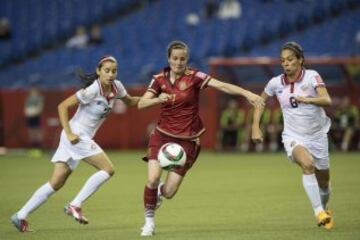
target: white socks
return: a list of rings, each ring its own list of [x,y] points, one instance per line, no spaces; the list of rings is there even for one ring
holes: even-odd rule
[[[146,225],[150,224],[151,225],[155,225],[154,217],[145,217],[145,223]]]
[[[98,188],[110,178],[110,176],[106,171],[102,170],[100,170],[91,176],[87,181],[83,187],[75,198],[70,204],[76,207],[81,207],[82,203],[94,193],[98,190]]]
[[[329,202],[329,199],[331,191],[330,185],[326,188],[321,188],[320,186],[319,190],[321,199],[322,206],[326,211],[328,200]]]
[[[50,184],[51,183],[46,183],[35,191],[35,192],[32,196],[17,214],[18,219],[26,219],[27,216],[45,202],[55,191]]]
[[[306,192],[309,199],[313,208],[315,215],[318,215],[318,213],[324,210],[321,203],[320,192],[319,187],[315,174],[311,174],[309,175],[302,175],[302,180],[305,191]]]

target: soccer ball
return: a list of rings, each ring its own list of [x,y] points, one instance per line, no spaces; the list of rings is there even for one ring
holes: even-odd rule
[[[169,143],[164,144],[160,149],[158,155],[158,160],[160,165],[163,169],[168,170],[179,167],[184,166],[186,161],[186,153],[182,146],[176,143],[169,142]]]

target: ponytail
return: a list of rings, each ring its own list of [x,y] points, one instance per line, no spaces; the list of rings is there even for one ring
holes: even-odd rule
[[[85,88],[89,86],[99,77],[97,73],[96,72],[88,74],[86,74],[82,69],[78,69],[80,70],[77,70],[77,74],[83,84],[83,87],[81,88]]]

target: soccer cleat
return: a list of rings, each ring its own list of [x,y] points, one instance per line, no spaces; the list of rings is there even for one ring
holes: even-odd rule
[[[151,236],[155,235],[155,225],[152,223],[145,223],[145,224],[142,228],[141,236]]]
[[[19,232],[32,232],[32,231],[29,227],[29,223],[24,219],[19,219],[17,216],[17,214],[15,214],[11,216],[11,223],[16,227]]]
[[[321,211],[316,217],[317,222],[318,226],[323,226],[331,221],[331,216],[326,213],[325,211]]]
[[[329,230],[333,229],[335,224],[334,223],[334,219],[332,215],[332,212],[328,209],[327,211],[326,209],[326,213],[330,216],[330,220],[329,222],[324,224],[324,229]]]
[[[81,208],[73,206],[69,204],[66,207],[65,205],[64,211],[67,215],[72,216],[75,220],[81,224],[87,224],[89,223],[88,219],[84,216],[83,217]]]
[[[165,184],[162,182],[160,182],[157,189],[157,201],[155,209],[157,209],[161,206],[163,198],[162,194],[161,193],[161,187]]]

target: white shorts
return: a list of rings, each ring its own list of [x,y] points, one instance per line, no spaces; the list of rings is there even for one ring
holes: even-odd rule
[[[62,131],[58,148],[50,161],[54,163],[59,162],[63,162],[67,164],[71,170],[74,170],[82,159],[101,153],[103,150],[95,141],[88,137],[80,134],[80,141],[76,144],[71,144],[65,135],[64,131]]]
[[[288,159],[293,162],[292,153],[294,149],[297,145],[301,145],[309,151],[313,158],[315,163],[315,167],[320,170],[324,170],[329,168],[330,165],[329,162],[328,139],[327,134],[325,134],[316,139],[307,140],[302,139],[300,140],[299,138],[287,135],[283,135],[282,137],[282,141],[284,145],[285,150],[287,154]]]

